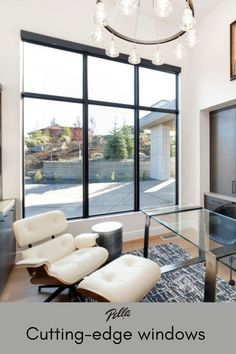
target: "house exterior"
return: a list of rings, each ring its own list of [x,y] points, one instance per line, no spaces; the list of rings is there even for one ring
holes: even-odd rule
[[[50,140],[56,140],[62,138],[63,135],[68,135],[71,139],[71,141],[75,141],[79,143],[82,143],[82,128],[78,127],[68,127],[62,126],[58,124],[55,124],[29,133],[30,138],[31,137],[38,135],[36,134],[43,135],[49,137]]]
[[[151,166],[150,171],[150,177],[153,179],[161,180],[165,181],[171,178],[171,174],[170,143],[170,132],[176,128],[173,125],[173,114],[165,113],[161,113],[151,112],[146,115],[140,119],[140,129],[146,129],[150,130],[150,141],[151,139],[150,148],[151,146],[150,153]],[[175,102],[173,101],[162,100],[153,105],[153,107],[173,109]]]

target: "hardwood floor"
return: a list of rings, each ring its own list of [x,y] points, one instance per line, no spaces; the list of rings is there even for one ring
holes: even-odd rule
[[[26,269],[14,267],[11,273],[5,288],[0,297],[0,301],[5,302],[43,302],[47,297],[52,290],[48,289],[45,289],[45,292],[38,293],[37,286],[31,284],[29,280],[29,276]],[[174,243],[178,245],[189,253],[193,257],[198,255],[198,251],[197,247],[193,246],[188,242],[179,237],[175,237],[174,238],[172,234],[168,236],[172,238],[165,239],[166,235],[162,236],[150,237],[150,245],[155,245],[167,243]],[[138,240],[123,243],[123,251],[130,251],[144,248],[143,247],[143,240],[142,239]],[[220,263],[219,262],[218,269],[218,275],[227,281],[229,280],[229,268]],[[65,294],[62,294],[56,297],[54,301],[59,302],[66,302],[70,301],[69,297],[65,291]],[[236,272],[233,275],[235,282],[236,280]]]

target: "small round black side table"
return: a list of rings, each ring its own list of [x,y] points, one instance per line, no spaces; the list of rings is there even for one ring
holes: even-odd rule
[[[109,253],[109,256],[107,262],[108,263],[117,258],[121,255],[122,249],[122,231],[123,225],[119,222],[104,222],[96,224],[92,227],[92,232],[100,234],[97,240],[98,245],[107,249]]]

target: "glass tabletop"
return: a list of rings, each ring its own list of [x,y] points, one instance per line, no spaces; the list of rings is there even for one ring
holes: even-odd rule
[[[194,210],[180,210],[176,212],[152,215],[151,218],[194,245],[203,251],[209,251],[226,245],[226,251],[224,256],[226,256],[229,249],[235,249],[236,243],[236,220],[226,216],[203,209],[196,209]]]
[[[142,212],[150,217],[161,215],[169,214],[174,213],[182,212],[187,211],[199,209],[203,209],[201,208],[203,207],[197,206],[186,204],[182,205],[175,205],[163,207],[156,208],[158,207],[152,208],[141,209]]]
[[[220,259],[219,261],[229,268],[232,268],[233,271],[236,271],[236,255],[234,255],[231,257],[227,256]]]

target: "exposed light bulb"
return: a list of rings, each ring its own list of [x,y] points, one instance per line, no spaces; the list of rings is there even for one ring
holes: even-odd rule
[[[96,25],[95,29],[92,31],[91,36],[95,41],[96,42],[98,43],[103,41],[104,37],[103,26],[101,25]]]
[[[179,42],[178,43],[175,48],[175,54],[176,58],[180,60],[184,58],[186,54],[185,47],[183,43]]]
[[[158,65],[158,66],[163,64],[164,62],[162,54],[162,52],[161,52],[159,47],[157,47],[156,51],[154,53],[153,57],[152,62],[154,65]]]
[[[132,14],[136,9],[138,5],[138,1],[136,0],[117,0],[117,5],[120,10],[121,10],[124,15],[128,16]]]
[[[156,0],[154,4],[154,11],[158,17],[162,17],[162,18],[170,16],[173,11],[173,6],[170,0]]]
[[[140,63],[141,61],[141,59],[137,51],[135,45],[132,50],[128,59],[128,62],[131,64],[136,65]]]
[[[187,34],[186,42],[189,47],[192,48],[196,46],[198,42],[197,32],[195,28],[194,28],[190,30]]]
[[[96,5],[96,13],[94,15],[94,20],[95,24],[99,25],[103,25],[104,26],[108,24],[108,19],[107,14],[106,12],[104,3],[102,1],[98,1]]]
[[[114,58],[118,57],[119,56],[119,52],[113,38],[110,41],[110,42],[105,52],[107,56]]]
[[[188,31],[194,28],[196,24],[196,21],[194,17],[193,18],[193,13],[188,4],[185,10],[184,10],[181,22],[180,28],[184,31]]]

